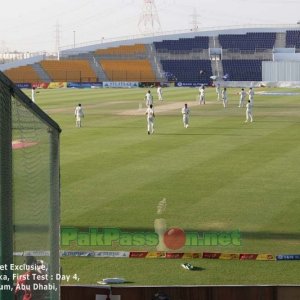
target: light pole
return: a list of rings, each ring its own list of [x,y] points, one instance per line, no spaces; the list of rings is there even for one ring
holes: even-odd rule
[[[74,29],[73,34],[73,48],[75,48],[75,42],[76,32]]]

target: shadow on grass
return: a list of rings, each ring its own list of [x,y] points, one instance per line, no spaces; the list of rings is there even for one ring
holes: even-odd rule
[[[193,269],[189,270],[194,272],[195,271],[202,271],[207,270],[205,268],[201,267],[193,266]]]

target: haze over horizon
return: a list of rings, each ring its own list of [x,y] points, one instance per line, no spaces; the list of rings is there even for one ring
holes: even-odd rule
[[[119,37],[140,35],[143,31],[139,25],[143,12],[144,0],[114,0],[110,1],[84,0],[77,0],[69,1],[65,0],[39,1],[29,0],[25,1],[16,0],[5,3],[5,8],[0,11],[1,24],[0,31],[0,53],[16,51],[25,52],[55,52],[58,40],[60,47],[76,45]],[[196,23],[199,28],[245,25],[270,25],[295,24],[299,21],[300,1],[294,0],[287,0],[283,2],[279,0],[266,0],[262,1],[256,0],[249,1],[245,0],[230,0],[224,1],[212,0],[208,1],[200,0],[156,0],[155,3],[162,32],[193,29]]]

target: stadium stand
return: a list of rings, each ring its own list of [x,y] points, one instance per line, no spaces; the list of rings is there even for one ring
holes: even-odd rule
[[[255,60],[252,59],[248,60],[222,60],[223,69],[224,73],[229,75],[229,80],[234,81],[261,81],[262,79],[262,61],[260,60]]]
[[[156,80],[155,75],[152,69],[151,63],[147,60],[100,60],[100,63],[109,80],[116,81],[135,81],[148,82],[152,82]]]
[[[171,80],[183,82],[188,82],[192,83],[195,82],[207,83],[211,81],[210,77],[212,74],[211,60],[192,60],[161,60],[161,63],[165,72],[168,74],[169,78],[167,79]],[[202,69],[202,74],[199,73]]]
[[[154,42],[155,47],[158,52],[180,51],[191,51],[197,49],[208,49],[209,47],[209,37],[207,36],[197,36],[193,38],[181,38],[177,40],[164,40],[160,42]]]
[[[286,34],[286,47],[289,48],[300,48],[300,31],[292,30],[294,31],[287,31]]]
[[[73,60],[61,60],[57,61],[53,60],[45,60],[40,63],[42,67],[48,74],[53,81],[63,81],[86,82],[94,82],[98,80],[95,73],[87,60]]]
[[[28,66],[22,66],[15,68],[14,68],[7,70],[4,72],[6,76],[10,78],[14,83],[22,83],[26,82],[30,83],[35,82],[39,82],[42,80],[41,79],[37,73],[31,65],[26,65]]]
[[[219,41],[222,48],[227,49],[235,49],[251,51],[257,51],[267,49],[271,49],[274,47],[276,38],[276,33],[270,32],[252,32],[244,34],[219,34]]]
[[[206,34],[201,36],[194,35],[189,32],[185,35],[180,34],[173,37],[169,35],[163,39],[159,37],[155,37],[147,42],[144,38],[136,40],[129,45],[129,41],[123,42],[127,45],[121,45],[120,41],[109,43],[109,47],[104,50],[105,44],[92,45],[89,49],[83,48],[75,53],[73,49],[66,55],[61,55],[59,61],[41,59],[25,69],[21,68],[15,69],[4,69],[6,74],[15,82],[28,82],[73,81],[77,82],[112,81],[128,81],[151,82],[179,81],[192,83],[201,82],[209,84],[211,80],[211,76],[217,74],[221,77],[225,74],[230,74],[229,81],[262,81],[262,61],[272,61],[275,53],[285,48],[298,48],[293,52],[300,52],[300,29],[290,27],[285,31],[280,30],[277,32],[266,29],[261,30],[256,28],[252,31],[238,30],[231,30]],[[13,64],[10,68],[16,68]]]
[[[105,49],[99,49],[95,51],[95,54],[98,55],[126,55],[131,54],[135,55],[138,54],[142,54],[146,53],[146,48],[144,44],[135,44],[133,45],[127,45],[116,47],[109,48]]]

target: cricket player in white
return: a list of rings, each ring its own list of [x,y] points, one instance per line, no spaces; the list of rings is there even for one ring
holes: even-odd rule
[[[185,128],[188,128],[189,124],[190,110],[187,105],[186,103],[182,109],[183,123],[183,124]]]
[[[222,91],[222,99],[224,108],[226,108],[228,104],[227,91],[226,87],[224,87],[224,89]]]
[[[199,104],[202,105],[200,104],[205,104],[205,87],[203,86],[202,85],[199,89],[199,96],[200,94],[199,99]]]
[[[160,86],[158,86],[157,90],[158,100],[163,101],[162,94],[162,87]]]
[[[244,107],[244,102],[246,97],[246,93],[244,89],[243,87],[239,93],[240,96],[239,107]]]
[[[246,124],[250,119],[250,122],[253,122],[252,108],[252,104],[250,100],[248,100],[248,103],[246,105],[246,122],[245,120]]]
[[[151,105],[153,105],[153,98],[150,90],[149,89],[144,98],[144,99],[146,102],[146,106],[149,107]]]
[[[83,117],[84,119],[84,115],[83,110],[80,103],[79,105],[78,103],[78,105],[75,109],[76,126],[76,127],[80,128],[78,127],[81,127],[81,121]]]
[[[254,91],[252,87],[250,87],[248,94],[249,95],[249,99],[251,103],[252,107],[254,104]]]
[[[150,105],[147,109],[146,111],[147,119],[147,129],[148,135],[153,134],[154,132],[154,121],[155,115],[154,111],[153,106],[151,103]]]
[[[31,98],[34,103],[35,101],[35,96],[36,90],[35,92],[35,87],[32,87],[31,92]]]
[[[221,95],[221,88],[220,83],[217,83],[216,87],[217,99],[219,101],[220,101]]]

